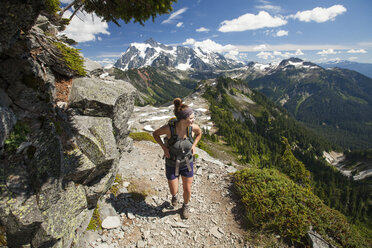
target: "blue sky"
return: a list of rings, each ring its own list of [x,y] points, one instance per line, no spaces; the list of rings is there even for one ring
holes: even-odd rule
[[[65,31],[67,35],[80,43],[76,47],[80,49],[84,56],[104,64],[114,63],[129,46],[133,42],[141,43],[150,38],[162,43],[169,45],[199,46],[212,51],[219,52],[228,57],[243,61],[255,61],[265,63],[276,62],[292,56],[318,63],[326,61],[339,59],[367,63],[372,63],[372,0],[281,0],[230,0],[226,1],[206,0],[179,0],[173,6],[173,12],[169,14],[158,16],[153,23],[150,19],[143,27],[139,24],[129,24],[121,23],[121,28],[112,23],[102,22],[98,17],[78,12],[78,17],[74,17],[71,23]],[[61,0],[63,6],[72,0]]]

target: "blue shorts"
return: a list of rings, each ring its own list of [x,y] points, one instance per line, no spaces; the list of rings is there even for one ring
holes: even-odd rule
[[[193,177],[194,171],[193,166],[193,162],[190,162],[191,171],[189,171],[187,166],[181,167],[179,169],[179,175],[182,175],[184,177],[189,177],[187,178]],[[175,175],[175,167],[169,166],[166,165],[166,176],[168,180],[173,180],[177,178],[179,177]]]

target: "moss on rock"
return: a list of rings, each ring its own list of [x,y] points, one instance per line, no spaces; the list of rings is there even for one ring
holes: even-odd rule
[[[102,229],[102,222],[99,211],[99,205],[97,204],[96,208],[95,208],[91,219],[88,225],[87,230],[90,230],[95,231],[101,229]]]
[[[133,132],[129,134],[129,137],[133,139],[133,140],[140,141],[144,141],[142,140],[148,141],[152,141],[150,142],[156,143],[156,142],[153,136],[152,137],[149,133],[145,132]]]
[[[85,76],[86,72],[84,68],[84,59],[81,55],[80,57],[80,53],[79,49],[76,49],[59,42],[54,42],[53,45],[59,49],[63,56],[63,58],[67,66],[81,76]]]

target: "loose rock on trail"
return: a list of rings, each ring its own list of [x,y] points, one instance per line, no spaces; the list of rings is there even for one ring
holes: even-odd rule
[[[172,247],[176,246],[187,247],[248,247],[244,240],[244,231],[237,220],[242,213],[237,206],[231,195],[231,173],[237,170],[233,167],[211,157],[205,151],[197,149],[198,156],[194,169],[194,180],[192,186],[192,195],[190,203],[190,218],[186,220],[182,219],[180,214],[183,201],[182,180],[179,181],[179,198],[178,206],[174,208],[170,205],[171,196],[169,192],[167,180],[165,176],[165,163],[162,158],[163,152],[159,145],[148,141],[133,141],[132,151],[121,159],[118,173],[122,176],[123,181],[118,190],[116,197],[109,193],[100,201],[99,206],[102,220],[106,227],[101,231],[87,231],[81,243],[86,247]],[[131,120],[151,115],[144,113],[142,109],[138,107]],[[150,108],[151,112],[163,113],[168,114],[165,110]],[[142,122],[142,126],[136,127],[143,130],[147,122]],[[209,120],[205,115],[203,119],[207,125]],[[132,123],[141,123],[138,119]],[[201,107],[199,112],[206,112]],[[166,117],[162,123],[166,123]],[[120,225],[116,224],[120,219]]]

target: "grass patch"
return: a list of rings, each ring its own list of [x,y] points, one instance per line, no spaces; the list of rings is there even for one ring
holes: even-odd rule
[[[96,208],[95,208],[91,219],[89,224],[88,225],[87,230],[91,230],[94,231],[98,230],[102,230],[102,222],[99,211],[99,205],[97,204]]]
[[[27,141],[27,137],[31,130],[28,124],[24,122],[17,122],[17,123],[14,127],[13,131],[10,134],[8,138],[8,139],[5,140],[5,150],[8,152],[14,152],[20,145],[22,143],[26,141]]]
[[[110,189],[110,192],[116,197],[118,193],[118,191],[123,184],[123,180],[120,174],[117,174],[115,178],[114,183]]]
[[[67,66],[80,76],[85,76],[86,72],[83,66],[84,66],[84,61],[83,57],[80,56],[80,50],[68,46],[62,43],[58,42],[54,42],[53,45],[58,48],[58,49],[62,54],[64,60]]]
[[[133,139],[133,140],[140,141],[144,141],[142,140],[149,141],[150,141],[154,143],[157,143],[154,138],[153,136],[146,132],[133,132],[129,134],[129,137]]]

